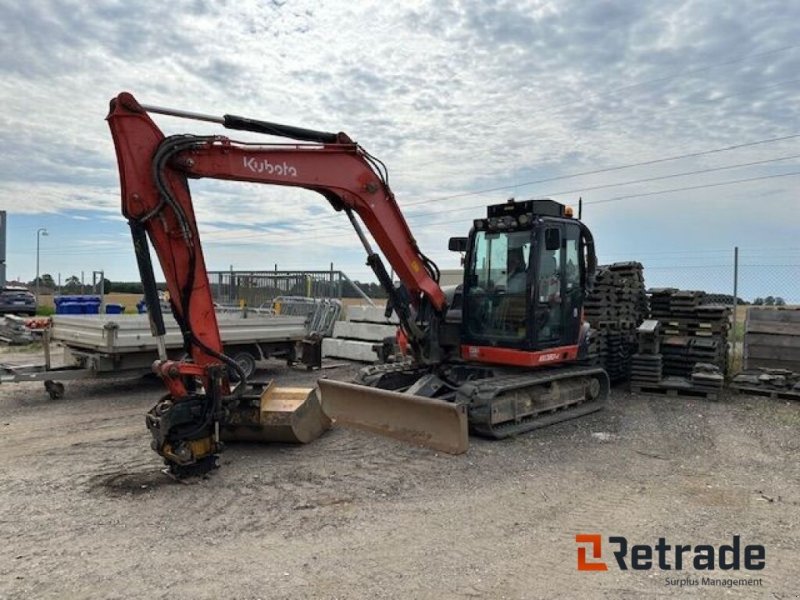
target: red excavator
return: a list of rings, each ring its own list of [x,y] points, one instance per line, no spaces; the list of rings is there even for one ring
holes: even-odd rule
[[[146,415],[153,446],[176,477],[205,473],[214,467],[224,440],[311,441],[335,421],[455,453],[467,450],[467,431],[494,438],[503,438],[601,409],[609,393],[609,378],[603,369],[585,363],[590,328],[583,318],[583,304],[597,268],[592,234],[567,207],[551,200],[510,201],[488,207],[486,216],[475,219],[468,237],[450,238],[449,249],[463,254],[464,284],[447,290],[439,286],[439,268],[420,250],[390,189],[386,166],[345,134],[321,132],[231,115],[219,117],[139,104],[130,93],[122,93],[111,101],[108,119],[115,145],[121,181],[122,211],[129,222],[153,332],[159,342],[159,359],[154,366],[169,391]],[[237,363],[223,353],[188,183],[200,177],[299,187],[320,193],[336,211],[344,211],[367,253],[367,263],[388,295],[386,314],[396,313],[406,360],[364,368],[353,384],[319,379],[319,391],[249,385]],[[149,116],[153,113],[214,122],[225,127],[292,139],[293,143],[257,144],[234,141],[225,136],[164,135]],[[186,359],[169,361],[163,346],[164,327],[147,238],[154,247],[167,282],[172,312],[183,333]],[[362,221],[399,278],[396,286],[377,252],[372,247],[356,216]]]

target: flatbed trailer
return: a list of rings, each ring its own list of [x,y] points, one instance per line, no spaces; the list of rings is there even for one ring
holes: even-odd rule
[[[54,399],[63,397],[64,389],[63,381],[92,378],[115,377],[148,373],[158,356],[156,342],[151,332],[147,315],[124,315],[53,315],[51,327],[43,331],[44,364],[26,365],[0,364],[0,383],[43,382],[50,397]],[[257,362],[269,358],[284,358],[290,365],[298,359],[297,350],[308,338],[308,321],[305,317],[276,315],[252,315],[221,313],[217,317],[225,353],[233,358],[249,377],[255,371]],[[167,355],[176,360],[184,355],[182,335],[172,315],[165,315]],[[51,342],[63,347],[63,366],[52,367]]]

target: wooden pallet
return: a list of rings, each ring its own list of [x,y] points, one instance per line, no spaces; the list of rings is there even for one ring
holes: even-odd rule
[[[688,388],[684,389],[674,388],[667,388],[656,385],[637,385],[632,383],[629,390],[633,393],[660,395],[672,397],[689,397],[704,398],[710,400],[717,400],[719,397],[719,391],[696,388]]]
[[[731,389],[732,389],[740,393],[758,395],[776,399],[783,399],[800,401],[800,392],[796,392],[789,390],[779,390],[768,388],[753,387],[736,385],[731,385]]]

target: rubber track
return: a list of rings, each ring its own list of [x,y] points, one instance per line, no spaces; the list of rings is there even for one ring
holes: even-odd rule
[[[564,369],[552,369],[528,374],[494,377],[467,383],[460,387],[457,400],[465,402],[469,405],[469,419],[471,431],[479,435],[496,439],[502,439],[581,416],[600,410],[604,407],[609,396],[610,384],[608,375],[601,367],[573,367]],[[554,381],[597,376],[600,381],[601,389],[597,399],[589,401],[584,399],[546,408],[541,411],[514,421],[498,424],[490,424],[492,403],[506,394],[519,391],[527,387],[543,385]]]

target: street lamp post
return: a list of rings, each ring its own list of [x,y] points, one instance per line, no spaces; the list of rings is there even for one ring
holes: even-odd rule
[[[46,228],[38,228],[37,231],[37,238],[36,261],[36,297],[37,307],[39,302],[40,284],[40,239],[42,235],[47,236],[48,234]]]

